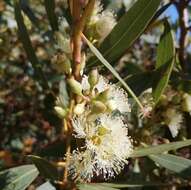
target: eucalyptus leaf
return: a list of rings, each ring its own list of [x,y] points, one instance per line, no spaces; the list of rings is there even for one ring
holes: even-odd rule
[[[97,184],[78,184],[77,186],[79,190],[99,190],[97,189],[102,190],[118,190],[115,188],[104,186]]]
[[[79,184],[77,185],[80,190],[99,190],[97,189],[102,190],[113,190],[125,188],[132,188],[149,187],[164,186],[168,186],[171,184],[156,182],[134,182],[136,183],[129,182],[126,182],[122,183],[100,183],[84,184]]]
[[[108,36],[105,39],[101,45],[99,49],[100,51],[103,55],[109,62],[113,62],[117,60],[133,43],[140,35],[145,29],[154,15],[161,1],[162,0],[138,0],[128,11],[119,21]],[[95,57],[94,59],[90,59],[90,61],[91,65],[95,65],[94,64],[99,61]]]
[[[137,150],[135,149],[132,154],[131,157],[141,157],[153,154],[158,154],[173,150],[174,150],[187,146],[191,145],[191,140],[186,140],[184,141],[173,142],[171,143],[165,144],[154,146],[146,147],[137,149]]]
[[[156,71],[157,76],[157,80],[155,82],[153,90],[153,96],[155,103],[158,103],[159,100],[166,87],[168,84],[172,70],[173,69],[175,52],[174,42],[170,26],[167,20],[165,20],[164,25],[164,32],[161,37],[157,50],[157,58],[156,65],[157,73]]]
[[[164,167],[169,170],[175,172],[179,175],[185,178],[191,178],[191,160],[181,157],[169,154],[159,154],[157,155],[150,155],[149,158],[163,167]]]
[[[40,157],[32,155],[28,156],[36,166],[38,169],[41,175],[48,179],[54,180],[58,180],[59,177],[57,169],[55,166],[46,160]]]
[[[25,165],[21,166],[5,170],[0,172],[0,189],[3,190],[25,190],[32,182],[38,175],[39,173],[37,169],[34,165]]]
[[[38,190],[56,190],[56,189],[50,182],[46,182],[44,183],[35,189]]]

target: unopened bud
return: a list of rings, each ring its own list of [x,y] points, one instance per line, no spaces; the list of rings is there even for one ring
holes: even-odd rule
[[[117,104],[116,106],[115,101],[111,100],[109,100],[108,102],[107,100],[106,106],[107,104],[108,111],[112,111],[116,109],[117,109]]]
[[[82,104],[77,104],[74,108],[74,112],[76,115],[80,115],[84,112],[85,108],[85,103],[80,103]]]
[[[89,74],[88,79],[88,81],[91,87],[92,90],[94,86],[98,83],[99,79],[99,74],[97,69],[93,69]]]
[[[65,118],[68,112],[67,109],[63,109],[62,107],[56,106],[54,108],[56,112],[60,118]]]
[[[109,88],[100,93],[96,96],[96,100],[98,100],[104,102],[104,103],[109,99],[110,89]]]
[[[81,57],[80,70],[80,74],[83,75],[86,62],[86,55],[83,51]]]
[[[93,101],[92,104],[92,113],[96,114],[103,113],[107,110],[107,107],[104,105],[105,104],[100,101]]]
[[[81,84],[72,77],[67,80],[67,81],[69,85],[72,92],[78,95],[82,95],[82,88]]]
[[[184,94],[183,97],[182,107],[183,111],[187,112],[191,112],[191,96],[188,94]]]

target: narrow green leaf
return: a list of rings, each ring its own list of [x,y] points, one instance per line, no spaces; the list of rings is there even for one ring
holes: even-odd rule
[[[148,187],[165,186],[169,186],[170,184],[163,183],[157,182],[142,182],[134,183],[127,182],[123,183],[100,183],[84,184],[79,184],[77,185],[80,190],[99,190],[97,189],[102,190],[114,190],[124,188],[133,188]]]
[[[79,190],[99,190],[97,189],[102,190],[118,190],[115,188],[104,186],[97,184],[78,184],[77,186]]]
[[[120,76],[116,71],[110,64],[102,55],[93,45],[84,35],[82,35],[84,40],[85,40],[91,50],[103,64],[106,68],[108,68],[111,73],[115,76],[124,87],[134,99],[142,110],[144,109],[141,103],[134,93],[126,83]]]
[[[111,32],[106,38],[101,45],[99,49],[100,51],[103,55],[109,62],[113,62],[121,56],[133,43],[140,35],[145,29],[157,10],[158,7],[161,1],[162,0],[138,0],[126,14],[122,17],[114,28]],[[93,65],[99,60],[95,59],[90,59],[91,66],[92,65]]]
[[[163,35],[161,37],[157,50],[157,60],[156,64],[157,74],[158,77],[155,83],[153,91],[153,97],[156,104],[159,100],[167,85],[173,68],[174,62],[175,49],[174,44],[173,38],[170,26],[167,20],[166,20],[164,24],[165,27]]]
[[[49,87],[47,81],[44,76],[42,71],[41,68],[40,64],[37,58],[28,34],[27,29],[24,23],[23,17],[21,13],[21,9],[20,0],[14,0],[15,18],[17,22],[18,27],[18,31],[19,37],[22,43],[27,55],[29,60],[31,63],[35,73],[35,78],[46,88],[48,88]]]
[[[56,190],[56,188],[48,181],[44,183],[43,184],[36,188],[36,190]]]
[[[36,166],[38,169],[41,175],[45,177],[46,178],[53,180],[58,180],[59,177],[57,169],[54,165],[50,163],[46,160],[40,157],[32,155],[28,156]]]
[[[175,172],[179,175],[186,178],[191,178],[191,160],[177,156],[169,154],[161,154],[159,155],[150,155],[149,158],[163,167],[170,170],[171,171]]]
[[[21,166],[5,170],[1,172],[0,173],[0,189],[3,190],[25,190],[32,182],[38,175],[39,173],[37,169],[34,165],[24,165],[22,166]]]
[[[172,4],[172,2],[170,2],[168,3],[163,6],[156,12],[151,21],[151,22],[154,21],[159,17],[161,16],[159,15],[162,15]]]
[[[191,140],[187,140],[183,141],[174,142],[166,144],[165,144],[154,146],[147,147],[143,148],[140,148],[136,150],[134,150],[131,156],[132,157],[140,157],[147,156],[153,154],[158,154],[163,153],[167,151],[175,150],[183,147],[191,145]]]
[[[53,0],[45,0],[45,6],[47,14],[51,27],[53,31],[57,31],[58,29],[58,23],[57,18],[55,14],[55,1]]]
[[[168,186],[171,184],[156,182],[138,182],[134,183],[130,182],[127,182],[123,183],[100,183],[98,184],[106,187],[118,188],[122,189],[120,188],[128,188],[143,187],[147,187],[162,186]]]

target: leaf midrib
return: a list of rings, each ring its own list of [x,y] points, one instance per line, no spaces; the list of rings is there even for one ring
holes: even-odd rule
[[[129,29],[127,29],[118,41],[109,49],[104,53],[103,52],[104,58],[112,49],[113,51],[114,47],[116,47],[124,37],[128,32],[129,34],[129,30],[130,32],[133,26],[134,26],[138,19],[140,19],[141,16],[142,18],[144,11],[145,13],[145,11],[150,5],[152,1],[149,1],[151,2],[146,5],[148,6],[145,6],[145,7],[141,13],[142,14],[138,14],[140,15],[134,19],[136,20],[130,25]],[[150,20],[146,21],[149,22],[149,21]],[[109,60],[109,57],[108,58]]]
[[[14,184],[21,179],[24,178],[29,175],[33,173],[34,171],[34,173],[38,170],[35,168],[31,170],[30,171],[25,173],[13,181],[12,181],[10,185],[13,184]]]
[[[175,165],[180,167],[184,167],[183,168],[181,171],[185,170],[185,164],[178,163],[173,161],[174,162],[169,161],[171,160],[165,159],[162,157],[161,158],[159,154],[159,159],[162,159],[160,160],[167,162],[168,163],[176,163],[172,165]],[[151,157],[153,157],[158,159],[156,155],[150,155],[149,157],[153,158]],[[169,154],[168,154],[172,159],[173,156]],[[163,164],[157,163],[161,165]],[[181,156],[180,158],[182,159]],[[162,156],[164,155],[160,155]],[[171,170],[170,168],[169,170]],[[174,156],[174,158],[175,158],[175,157]],[[191,163],[190,162],[190,164],[191,164]]]

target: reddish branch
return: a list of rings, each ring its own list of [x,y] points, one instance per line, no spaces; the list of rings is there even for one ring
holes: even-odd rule
[[[186,11],[189,1],[190,0],[180,0],[179,2],[175,1],[173,1],[177,9],[179,16],[180,33],[179,44],[179,48],[178,55],[181,66],[183,70],[186,70],[186,56],[185,49],[187,45],[187,32],[188,34],[187,19]]]

